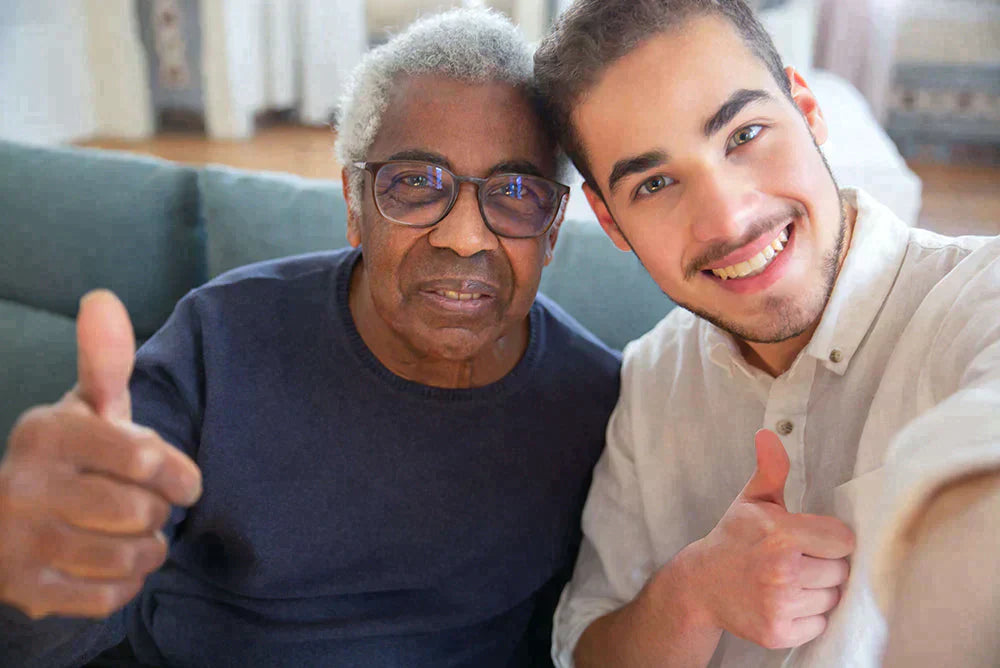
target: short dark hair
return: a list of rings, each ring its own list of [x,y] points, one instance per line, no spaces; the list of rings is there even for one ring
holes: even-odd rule
[[[598,80],[606,68],[653,36],[677,27],[698,16],[717,15],[730,22],[753,54],[764,63],[783,92],[791,99],[790,86],[780,57],[770,37],[744,0],[578,0],[561,15],[534,55],[536,85],[545,102],[547,120],[566,153],[588,184],[597,191],[601,191],[589,168],[583,146],[570,122],[572,108]]]

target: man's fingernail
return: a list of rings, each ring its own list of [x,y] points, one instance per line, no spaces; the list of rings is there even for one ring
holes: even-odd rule
[[[189,486],[190,493],[187,498],[185,503],[189,506],[197,502],[200,497],[202,493],[202,487],[200,479],[197,482]]]

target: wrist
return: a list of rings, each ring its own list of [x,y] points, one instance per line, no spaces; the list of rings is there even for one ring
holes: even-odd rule
[[[659,614],[669,614],[671,625],[685,635],[703,635],[708,636],[721,633],[721,629],[715,619],[705,595],[710,590],[701,574],[704,562],[704,549],[699,540],[682,549],[652,577],[647,587],[649,602],[667,602],[667,607]]]

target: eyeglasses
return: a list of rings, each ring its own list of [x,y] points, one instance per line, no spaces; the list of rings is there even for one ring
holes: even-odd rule
[[[456,203],[461,183],[472,183],[477,189],[479,209],[485,224],[496,235],[509,238],[533,238],[543,235],[555,220],[563,199],[569,192],[569,187],[540,176],[512,173],[498,174],[485,178],[459,176],[444,167],[428,162],[399,160],[384,162],[355,162],[352,166],[371,172],[373,196],[376,206],[383,217],[402,225],[423,228],[433,226],[446,217]]]

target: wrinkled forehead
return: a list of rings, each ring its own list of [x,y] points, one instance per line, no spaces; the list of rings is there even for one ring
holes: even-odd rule
[[[484,175],[495,165],[507,162],[527,162],[535,166],[538,172],[548,176],[553,175],[556,165],[556,145],[546,132],[536,106],[525,89],[505,82],[470,82],[434,75],[417,75],[398,78],[394,83],[380,128],[368,153],[368,160],[387,160],[400,153],[419,151],[444,156],[454,172],[471,175]]]

